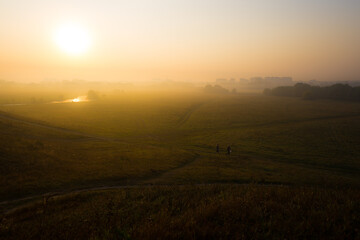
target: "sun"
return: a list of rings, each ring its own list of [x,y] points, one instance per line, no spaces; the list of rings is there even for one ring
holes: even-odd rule
[[[91,38],[89,34],[84,27],[81,26],[76,24],[64,24],[57,29],[54,36],[54,39],[56,43],[60,48],[62,50],[68,54],[73,55],[80,55],[86,52],[89,48],[91,44]]]

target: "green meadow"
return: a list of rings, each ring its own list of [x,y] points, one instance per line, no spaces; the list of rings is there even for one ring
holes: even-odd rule
[[[297,219],[293,215],[298,214],[310,204],[312,208],[306,217],[323,220],[333,216],[340,217],[341,210],[349,214],[341,218],[352,237],[360,237],[351,225],[359,218],[352,215],[359,210],[359,203],[352,202],[359,196],[360,176],[360,103],[322,100],[313,101],[256,94],[229,94],[225,95],[207,94],[197,91],[153,90],[130,90],[123,92],[110,92],[93,101],[60,103],[43,102],[18,105],[0,105],[0,209],[5,213],[0,230],[1,236],[18,237],[41,239],[54,238],[49,235],[39,235],[39,225],[44,228],[45,233],[52,234],[68,231],[74,233],[77,227],[90,229],[88,233],[82,232],[80,238],[107,239],[128,238],[145,239],[158,234],[163,238],[188,238],[193,231],[192,239],[207,238],[206,231],[213,236],[218,236],[211,229],[195,230],[195,223],[201,225],[204,215],[193,207],[194,201],[205,202],[204,209],[215,222],[203,227],[223,221],[219,230],[225,238],[248,238],[254,234],[254,238],[270,236],[282,238],[289,236],[307,238],[301,231],[311,227],[304,219]],[[231,206],[253,207],[255,203],[261,212],[266,205],[275,214],[273,220],[253,212],[231,219]],[[286,233],[276,233],[277,223],[289,215],[293,224],[304,224]],[[240,219],[254,222],[254,226],[248,226],[244,235],[226,235],[225,231],[234,232],[236,223]],[[174,233],[184,224],[188,227],[183,236],[165,232],[162,217],[171,222]],[[188,202],[178,210],[161,206],[162,198]],[[108,204],[119,204],[119,198],[126,198],[130,194],[126,204],[113,209],[114,218],[101,215],[110,212]],[[142,203],[155,214],[154,229],[143,218],[148,216],[146,210],[139,210]],[[287,213],[280,215],[274,199],[284,203]],[[119,217],[123,212],[136,207],[136,216]],[[310,194],[315,194],[314,200],[323,204],[318,211],[311,199]],[[262,206],[263,192],[277,197],[272,200],[267,198]],[[95,214],[100,214],[105,220],[97,226]],[[101,212],[91,209],[98,204],[108,210]],[[76,223],[77,219],[87,222],[82,225],[78,221],[70,231],[66,226]],[[143,193],[148,195],[145,202],[138,203]],[[229,144],[233,152],[228,156],[225,149]],[[329,236],[313,229],[315,236]],[[241,205],[238,198],[245,198],[246,205]],[[49,230],[54,224],[59,226],[55,232]],[[113,221],[106,227],[100,227],[107,221]],[[214,216],[226,209],[219,219]],[[331,233],[331,223],[324,223]],[[220,152],[216,153],[216,144],[220,145]],[[59,213],[69,211],[69,217]],[[109,192],[104,189],[111,187],[116,188]],[[287,204],[293,201],[299,201],[291,206]],[[27,217],[32,211],[36,216]],[[335,204],[335,210],[331,210],[331,204]],[[167,211],[179,211],[175,215]],[[335,228],[334,232],[341,233],[340,229]],[[195,219],[189,218],[192,211]],[[330,198],[338,199],[333,203]],[[125,191],[121,186],[129,187]]]

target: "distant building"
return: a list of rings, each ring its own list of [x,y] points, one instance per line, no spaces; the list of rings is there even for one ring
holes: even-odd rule
[[[219,84],[226,84],[228,82],[227,79],[223,78],[218,78],[220,79],[216,79],[216,83]]]
[[[249,80],[244,78],[240,78],[239,81],[240,84],[245,84],[249,83]]]
[[[263,84],[264,83],[264,79],[261,77],[254,77],[250,78],[250,83],[253,84]]]
[[[269,87],[287,86],[292,86],[294,83],[291,77],[265,77],[264,81],[268,88]]]
[[[230,79],[229,79],[228,83],[231,84],[236,84],[236,79],[232,78]]]

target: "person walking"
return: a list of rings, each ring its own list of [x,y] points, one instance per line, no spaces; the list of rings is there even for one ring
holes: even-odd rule
[[[231,148],[230,144],[227,148],[227,154],[230,155],[231,153]]]

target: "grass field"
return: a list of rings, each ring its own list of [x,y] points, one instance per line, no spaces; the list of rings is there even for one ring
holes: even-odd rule
[[[224,215],[214,221],[224,221],[219,234],[225,238],[232,238],[225,233],[232,232],[236,224],[230,220],[231,206],[236,205],[242,220],[250,221],[253,213],[255,226],[242,229],[244,235],[235,235],[238,239],[250,236],[282,238],[289,236],[304,238],[308,236],[331,236],[312,228],[311,223],[322,224],[340,236],[342,231],[351,236],[359,236],[352,224],[360,220],[352,215],[359,212],[359,206],[354,199],[359,196],[360,176],[360,103],[325,101],[305,101],[298,99],[275,97],[252,94],[222,95],[212,95],[195,92],[143,91],[129,91],[123,93],[109,94],[96,101],[57,104],[41,103],[18,105],[0,105],[0,208],[5,211],[25,203],[40,199],[43,194],[73,192],[74,196],[54,198],[50,211],[43,213],[40,207],[36,205],[23,212],[15,212],[2,226],[3,234],[10,237],[28,236],[32,238],[53,238],[45,234],[39,237],[39,226],[44,227],[47,234],[51,234],[50,227],[61,224],[56,232],[73,233],[79,227],[90,226],[91,230],[86,237],[103,238],[115,231],[125,238],[129,235],[137,239],[148,238],[154,234],[165,237],[173,237],[172,233],[163,232],[160,221],[174,221],[173,230],[179,229],[182,223],[188,226],[188,230],[175,238],[189,237],[193,233],[192,238],[207,238],[206,232],[217,238],[210,228],[201,232],[192,230],[197,223],[205,227],[204,213],[192,207],[175,216],[163,209],[156,199],[146,199],[147,209],[154,209],[157,220],[153,231],[149,224],[141,220],[148,212],[140,210],[139,215],[120,218],[117,214],[114,221],[107,227],[94,229],[95,213],[104,214],[108,212],[94,211],[87,204],[108,206],[107,198],[117,201],[126,194],[130,194],[128,205],[120,206],[117,211],[127,211],[127,207],[140,209],[139,198],[144,194],[187,201],[192,196],[207,203],[204,210],[215,216],[224,209]],[[76,189],[89,189],[124,185],[137,187],[138,189],[96,193],[76,193]],[[278,233],[276,227],[290,215],[290,223],[302,225],[288,233]],[[264,206],[275,212],[275,221],[253,212],[241,217],[244,207],[253,211],[265,211]],[[263,199],[266,194],[284,199],[284,215],[279,215],[276,200],[269,198]],[[305,219],[296,218],[308,205],[312,206]],[[332,225],[337,218],[347,228],[342,230]],[[118,221],[132,222],[124,228],[116,229]],[[245,193],[245,205],[238,203],[238,197]],[[91,214],[89,225],[80,225],[86,220],[85,214]],[[232,145],[232,155],[226,155],[225,147]],[[67,217],[59,212],[65,210],[75,212]],[[305,229],[311,228],[314,235],[303,235]],[[262,184],[249,187],[237,185],[243,183]],[[318,211],[311,201],[319,201],[320,207]],[[40,214],[33,217],[25,217],[33,211]],[[190,212],[194,212],[195,221],[189,220]],[[215,152],[216,143],[220,144],[220,153]],[[68,231],[67,224],[73,225],[74,229]],[[347,211],[342,219],[340,215],[342,210]],[[326,216],[333,220],[326,223]],[[316,219],[321,220],[325,223],[316,223]],[[296,200],[294,205],[285,205]],[[169,187],[155,187],[162,184]],[[204,187],[198,184],[211,184]],[[31,223],[35,229],[30,231]],[[223,199],[221,191],[226,193]],[[78,217],[81,221],[75,224]]]
[[[342,239],[359,239],[360,205],[358,201],[360,194],[360,190],[308,188],[298,187],[245,185],[241,186],[227,185],[204,185],[202,186],[186,186],[131,188],[69,195],[53,199],[46,204],[38,203],[13,214],[1,222],[0,229],[0,236],[9,239],[163,239]]]

